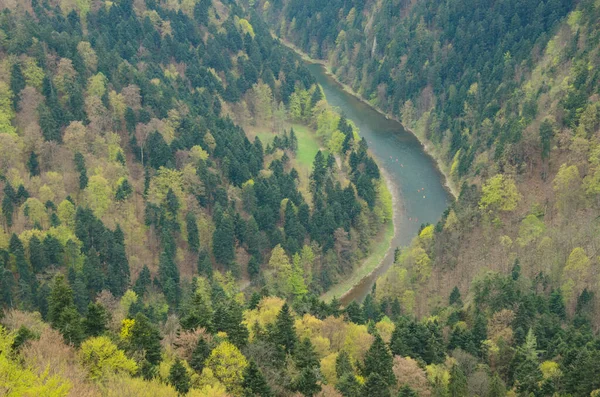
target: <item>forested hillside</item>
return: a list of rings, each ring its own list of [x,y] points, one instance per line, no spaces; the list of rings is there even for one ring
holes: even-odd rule
[[[495,373],[518,394],[551,395],[589,395],[598,385],[589,383],[599,369],[583,370],[579,365],[598,351],[600,277],[598,271],[598,152],[600,132],[599,39],[600,4],[596,1],[565,2],[555,1],[335,1],[330,2],[285,0],[254,2],[254,7],[273,27],[272,31],[310,56],[324,61],[334,76],[361,97],[410,128],[428,146],[453,184],[459,187],[459,197],[436,225],[423,225],[418,239],[397,253],[396,264],[378,283],[372,300],[384,305],[397,298],[403,312],[422,318],[425,325],[434,319],[447,326],[444,339],[450,349],[459,348],[481,358],[487,375]],[[519,355],[530,348],[529,370],[520,374]],[[544,382],[552,378],[562,383],[557,389],[545,389]],[[463,310],[456,314],[451,308],[462,293]]]
[[[598,82],[600,4],[596,1],[404,1],[63,0],[0,0],[0,200],[0,395],[17,396],[455,396],[598,396],[600,389],[598,216],[600,120]],[[354,124],[331,107],[300,59],[271,36],[272,32],[327,63],[335,75],[370,103],[397,117],[430,146],[461,194],[436,225],[424,225],[411,246],[397,250],[396,263],[361,304],[322,303],[317,297],[353,271],[366,257],[392,215],[390,193]]]
[[[295,54],[276,43],[262,21],[230,1],[41,1],[0,1],[0,196],[2,213],[0,231],[0,311],[7,329],[1,328],[0,395],[141,395],[163,381],[167,395],[181,376],[202,395],[240,394],[243,369],[262,379],[253,361],[261,361],[259,353],[244,352],[252,364],[237,350],[248,345],[248,327],[242,315],[252,295],[254,308],[261,296],[278,295],[302,312],[319,305],[317,296],[351,273],[369,253],[375,236],[391,221],[391,198],[377,166],[353,124],[328,105],[319,87]],[[185,337],[194,346],[202,340],[197,359],[174,351]],[[64,349],[53,358],[50,350],[29,354],[19,351],[28,339],[37,341],[26,349]],[[232,374],[227,368],[229,359],[240,365]],[[280,387],[291,392],[297,387],[291,380]],[[203,365],[213,351],[215,368]],[[159,383],[144,383],[143,379],[160,379]]]

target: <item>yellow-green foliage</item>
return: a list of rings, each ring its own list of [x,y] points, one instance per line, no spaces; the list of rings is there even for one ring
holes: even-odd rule
[[[242,18],[242,19],[239,20],[239,25],[241,28],[243,33],[246,34],[246,33],[250,34],[250,36],[254,38],[255,34],[254,30],[251,24],[247,20]]]
[[[14,95],[7,84],[0,80],[0,134],[4,133],[13,134],[15,133],[15,129],[11,123],[15,115],[14,111],[12,107],[12,99]]]
[[[252,310],[248,310],[244,312],[244,322],[251,332],[251,338],[254,333],[254,325],[258,323],[259,326],[264,329],[268,325],[274,323],[279,312],[284,304],[284,300],[278,297],[264,297],[259,303],[256,309]]]
[[[112,376],[105,382],[105,386],[104,388],[106,397],[143,397],[147,396],[158,397],[176,397],[180,395],[170,386],[163,383],[156,379],[147,381],[139,377],[131,377],[124,375]],[[190,397],[192,394],[188,394]]]
[[[29,197],[22,206],[22,210],[29,220],[29,221],[33,226],[37,223],[44,227],[47,227],[48,221],[48,215],[45,206],[37,198]]]
[[[582,204],[583,196],[581,190],[582,182],[578,168],[574,165],[568,166],[566,164],[562,164],[553,182],[553,186],[556,196],[556,206],[563,215],[570,211],[575,210]]]
[[[44,76],[45,75],[43,69],[38,66],[36,60],[33,58],[27,58],[23,63],[22,73],[25,79],[27,85],[35,88],[41,90],[43,82]]]
[[[225,341],[217,346],[211,353],[206,363],[207,367],[213,371],[215,377],[226,387],[227,391],[235,395],[241,395],[242,389],[243,373],[248,364],[247,360],[237,347],[229,342]]]
[[[544,233],[546,229],[545,225],[538,217],[533,214],[529,214],[521,223],[519,231],[519,236],[517,239],[518,244],[523,247],[535,240],[539,237]]]
[[[563,282],[563,292],[566,299],[568,301],[574,298],[575,294],[575,287],[576,287],[582,290],[588,277],[590,269],[590,260],[583,248],[577,247],[573,249],[568,258],[564,269],[562,278]]]
[[[513,211],[517,206],[521,198],[514,181],[509,177],[502,174],[498,174],[487,181],[482,188],[482,196],[479,204],[481,209],[492,211]]]
[[[106,336],[88,338],[81,346],[80,354],[82,363],[88,371],[91,378],[97,380],[109,374],[116,373],[125,373],[133,375],[137,370],[137,364],[133,360],[126,357],[123,351],[118,349],[116,345]]]
[[[24,397],[28,396],[59,397],[67,396],[71,388],[70,382],[57,375],[50,375],[48,367],[44,372],[40,373],[22,364],[18,356],[12,355],[12,347],[14,340],[14,335],[8,332],[0,325],[0,395],[8,397]]]
[[[108,81],[104,74],[98,73],[88,79],[87,94],[93,96],[102,97],[106,91],[106,86]]]
[[[95,215],[100,218],[106,213],[112,201],[112,191],[108,181],[102,175],[94,175],[89,180],[88,185],[85,190],[86,194],[86,200],[89,206],[94,212]]]

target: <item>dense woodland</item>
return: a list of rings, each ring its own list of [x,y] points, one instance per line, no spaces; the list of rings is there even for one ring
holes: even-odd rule
[[[600,371],[586,360],[598,352],[598,295],[600,291],[597,251],[598,241],[598,155],[600,125],[598,72],[600,7],[598,2],[524,1],[329,1],[257,1],[254,6],[273,26],[273,31],[314,58],[325,60],[332,73],[364,99],[399,120],[427,144],[460,194],[436,225],[424,225],[411,246],[397,251],[396,264],[378,283],[374,301],[382,305],[397,298],[403,311],[429,322],[436,320],[445,326],[444,341],[450,350],[458,348],[480,358],[476,367],[484,371],[487,385],[496,374],[512,392],[524,395],[589,395],[599,384],[593,384]],[[518,363],[525,355],[531,358],[527,371]],[[549,379],[559,380],[560,386],[547,389]],[[466,311],[460,313],[451,308],[459,301]],[[479,377],[469,370],[469,383]],[[471,389],[468,394],[486,395]]]
[[[11,396],[486,396],[597,396],[600,392],[597,238],[600,124],[598,76],[599,2],[523,1],[375,1],[61,0],[4,1],[0,18],[0,182],[2,205],[0,248],[0,394]],[[269,28],[314,57],[324,59],[337,76],[374,105],[395,116],[431,145],[461,194],[436,225],[424,225],[410,247],[396,250],[396,263],[361,304],[324,303],[317,297],[353,271],[366,256],[385,223],[391,221],[391,200],[378,167],[352,122],[332,108],[299,58],[273,38]],[[309,130],[321,149],[307,164],[299,150],[298,125]]]

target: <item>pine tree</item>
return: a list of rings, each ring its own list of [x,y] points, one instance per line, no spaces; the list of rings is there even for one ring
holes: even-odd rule
[[[411,387],[407,385],[403,385],[399,390],[398,397],[417,397],[419,396],[417,392],[414,391]]]
[[[287,354],[293,352],[297,342],[297,336],[295,330],[294,320],[289,310],[289,306],[285,303],[277,316],[274,331],[272,338],[276,345],[281,346]]]
[[[109,256],[107,284],[109,289],[113,295],[119,297],[123,295],[127,289],[130,281],[130,272],[129,265],[123,242],[124,239],[123,234],[118,224],[114,233],[113,242]]]
[[[199,254],[197,263],[199,275],[207,277],[208,279],[212,279],[213,271],[211,262],[209,254],[206,251],[202,250]]]
[[[168,302],[172,305],[176,306],[179,300],[180,292],[180,277],[179,270],[176,265],[173,257],[167,254],[167,252],[163,252],[160,257],[159,264],[159,271],[158,278],[163,291]]]
[[[450,397],[462,397],[468,395],[468,390],[467,379],[464,373],[458,365],[454,365],[450,372],[450,380],[448,388]]]
[[[75,307],[73,299],[73,292],[62,274],[58,274],[54,280],[49,299],[49,318],[51,325],[63,335],[65,342],[77,345],[83,340],[83,329],[80,316]]]
[[[94,297],[104,288],[105,282],[105,276],[102,270],[100,260],[95,248],[91,248],[85,257],[83,267],[83,272],[87,288],[91,296]]]
[[[102,334],[107,330],[108,318],[108,314],[104,308],[100,303],[89,303],[87,309],[87,314],[83,322],[83,329],[86,336],[96,337]]]
[[[349,354],[343,349],[336,358],[336,374],[339,380],[346,375],[349,374],[353,375],[354,371],[351,363]]]
[[[191,212],[187,212],[186,219],[187,239],[189,248],[193,252],[198,252],[199,248],[199,234],[195,216]]]
[[[216,260],[221,264],[228,265],[235,259],[235,243],[234,226],[233,221],[229,215],[225,213],[217,223],[213,236],[213,253]]]
[[[452,291],[449,298],[449,304],[451,305],[455,305],[459,307],[462,306],[462,302],[461,297],[460,290],[455,286]]]
[[[191,386],[190,383],[190,377],[186,370],[185,366],[184,366],[178,357],[175,362],[171,367],[169,373],[168,381],[181,395],[185,395],[189,390]]]
[[[296,366],[301,369],[305,368],[309,368],[313,369],[319,367],[320,364],[318,356],[309,338],[304,338],[297,346],[294,353],[295,358]]]
[[[363,387],[362,395],[372,397],[391,397],[391,394],[389,386],[384,377],[377,373],[371,373],[368,377]]]
[[[150,321],[146,316],[141,313],[137,313],[134,319],[134,324],[131,330],[131,337],[130,341],[132,349],[143,353],[145,359],[150,366],[155,366],[161,361],[161,346],[160,342],[161,338],[159,330]]]
[[[267,382],[255,361],[250,359],[249,363],[244,372],[244,379],[242,384],[244,397],[269,397],[273,395],[273,394]]]
[[[356,378],[353,373],[347,373],[340,378],[338,378],[338,382],[336,383],[335,388],[345,397],[360,397],[362,394],[362,389],[361,385]]]
[[[301,393],[305,396],[311,397],[315,395],[321,391],[321,387],[318,383],[318,380],[314,370],[310,368],[304,368],[301,372],[299,378],[295,382],[295,390]]]
[[[47,264],[46,259],[44,253],[43,246],[37,236],[33,236],[29,242],[29,254],[30,262],[33,268],[34,272],[38,273],[46,269]]]
[[[364,374],[366,378],[373,374],[377,374],[385,382],[390,386],[396,382],[395,376],[392,369],[393,365],[393,358],[386,345],[379,334],[375,334],[375,339],[365,356],[364,369]]]
[[[515,371],[514,377],[517,390],[522,393],[535,393],[538,389],[538,385],[542,378],[541,372],[539,368],[537,344],[537,340],[531,328],[526,337],[525,343],[517,349],[513,364]]]
[[[151,276],[148,266],[144,265],[132,289],[136,293],[138,297],[142,298],[146,292],[147,287],[151,285]]]
[[[190,361],[190,365],[197,373],[201,374],[205,364],[206,360],[209,356],[211,352],[211,348],[207,343],[204,338],[200,337],[193,352],[192,351],[192,356]]]
[[[38,157],[36,153],[32,151],[30,154],[27,164],[30,174],[30,176],[38,176],[40,173]]]

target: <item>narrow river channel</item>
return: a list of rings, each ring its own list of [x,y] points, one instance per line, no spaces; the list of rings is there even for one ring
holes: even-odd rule
[[[380,167],[384,169],[390,180],[397,198],[394,220],[396,229],[391,246],[377,270],[357,284],[341,299],[344,306],[354,300],[361,302],[370,291],[377,278],[381,275],[392,265],[395,248],[408,245],[418,232],[422,223],[436,223],[451,201],[451,196],[444,186],[444,177],[437,168],[434,159],[425,152],[423,147],[414,135],[407,131],[396,121],[388,119],[374,109],[343,90],[342,86],[326,73],[325,68],[319,64],[307,63],[308,68],[323,89],[327,100],[331,105],[337,108],[360,129],[360,135],[365,138]]]

